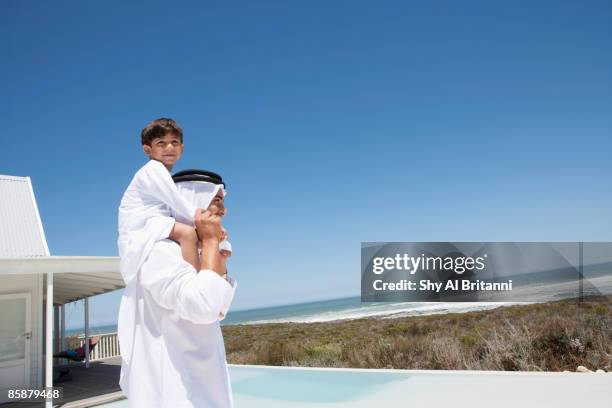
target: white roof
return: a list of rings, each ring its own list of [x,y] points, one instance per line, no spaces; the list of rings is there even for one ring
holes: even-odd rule
[[[122,288],[124,284],[119,268],[119,257],[88,257],[50,256],[40,217],[29,177],[21,177],[0,175],[0,275],[29,274],[44,274],[46,279],[46,272],[54,272],[53,304],[62,304]]]
[[[20,177],[0,175],[0,258],[11,257],[36,257],[49,255],[48,249],[29,177]]]

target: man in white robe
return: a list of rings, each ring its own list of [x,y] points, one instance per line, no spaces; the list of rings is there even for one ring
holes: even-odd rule
[[[233,298],[236,281],[224,278],[223,264],[219,250],[219,216],[215,214],[216,207],[204,213],[195,211],[195,205],[206,208],[216,194],[223,190],[221,186],[208,183],[181,184],[181,194],[162,164],[153,160],[138,171],[124,195],[119,211],[119,250],[121,258],[121,269],[126,285],[119,316],[119,336],[122,358],[120,385],[127,397],[130,407],[233,407],[233,402],[223,340],[219,322],[226,314]],[[202,268],[199,272],[183,259],[179,245],[167,238],[176,220],[196,225],[201,240]]]

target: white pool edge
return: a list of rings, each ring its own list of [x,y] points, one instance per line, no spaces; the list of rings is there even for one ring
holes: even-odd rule
[[[536,371],[507,371],[485,370],[435,370],[413,369],[383,369],[375,368],[371,369],[365,368],[318,367],[286,366],[253,365],[238,364],[228,364],[228,367],[266,368],[281,370],[298,370],[321,371],[359,372],[368,372],[416,374],[439,375],[450,375],[454,374],[469,375],[496,375],[519,376],[556,376],[579,375],[591,374],[600,375],[612,374],[612,372],[599,373],[595,372],[586,373],[580,372],[558,372]]]

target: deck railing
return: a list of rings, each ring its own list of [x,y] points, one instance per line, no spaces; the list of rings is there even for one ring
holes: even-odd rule
[[[102,360],[107,358],[116,357],[120,355],[119,343],[117,333],[113,332],[114,333],[106,333],[100,334],[90,335],[90,337],[99,337],[100,339],[91,353],[90,357],[90,361]],[[84,345],[84,335],[78,335],[79,347]]]

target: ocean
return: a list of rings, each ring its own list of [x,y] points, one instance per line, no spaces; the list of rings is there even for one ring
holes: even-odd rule
[[[310,323],[371,317],[386,318],[465,312],[490,309],[516,304],[524,304],[558,300],[565,298],[575,298],[577,293],[577,281],[568,281],[555,284],[537,284],[525,286],[520,289],[528,289],[522,297],[523,302],[361,302],[360,296],[333,299],[236,311],[230,309],[228,316],[222,321],[220,325],[282,323],[292,322],[299,323]],[[584,295],[591,295],[612,294],[612,273],[585,280]],[[112,333],[117,331],[116,324],[94,326],[90,328],[90,334]],[[73,335],[84,332],[82,328],[66,330],[67,335]]]
[[[230,311],[220,325],[280,323],[287,322],[306,323],[321,322],[368,317],[390,318],[414,315],[437,314],[489,309],[509,304],[510,303],[462,302],[443,303],[439,302],[431,303],[419,302],[378,303],[362,303],[359,296],[351,297],[261,308],[246,310]],[[90,334],[112,333],[117,331],[116,324],[90,327]],[[65,330],[67,335],[75,335],[83,332],[82,328]]]
[[[399,302],[395,303],[381,302],[361,302],[360,296],[328,300],[240,311],[230,312],[222,324],[257,324],[290,322],[301,323],[327,322],[337,320],[354,319],[370,317],[385,318],[401,317],[414,315],[437,314],[489,309],[509,304],[511,303],[461,302]]]
[[[291,322],[300,323],[310,323],[371,317],[388,318],[463,312],[491,309],[516,304],[538,303],[578,297],[579,282],[576,278],[557,282],[537,282],[524,284],[512,290],[515,296],[507,301],[489,302],[361,302],[361,297],[357,296],[244,310],[230,310],[227,316],[220,325],[283,323]],[[606,268],[585,274],[582,295],[612,295],[612,265],[606,264]],[[91,334],[112,333],[117,331],[117,324],[95,326],[90,328]],[[83,328],[71,328],[66,331],[67,335],[75,335],[83,332]],[[520,302],[512,299],[520,299]]]

